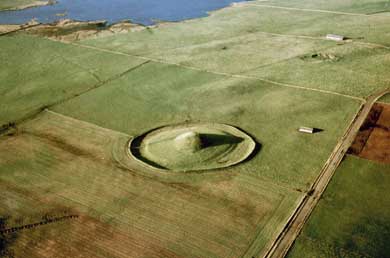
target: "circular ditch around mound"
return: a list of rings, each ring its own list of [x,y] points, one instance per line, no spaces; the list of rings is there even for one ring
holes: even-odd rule
[[[199,123],[195,124],[183,124],[167,126],[155,129],[148,132],[133,139],[129,142],[129,153],[137,160],[148,166],[153,168],[180,172],[209,170],[232,166],[237,164],[248,158],[254,151],[256,147],[256,142],[248,135],[244,132],[232,126],[224,124],[208,123]]]

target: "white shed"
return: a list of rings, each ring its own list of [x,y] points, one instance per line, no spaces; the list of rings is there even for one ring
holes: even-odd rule
[[[327,34],[326,37],[326,39],[336,41],[342,41],[346,38],[344,36],[335,34]]]
[[[302,133],[306,133],[313,134],[315,130],[314,128],[306,127],[301,127],[297,130]]]

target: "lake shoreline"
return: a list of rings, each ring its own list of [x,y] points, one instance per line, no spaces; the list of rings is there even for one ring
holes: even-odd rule
[[[146,25],[132,22],[131,20],[125,20],[110,24],[105,20],[81,21],[69,19],[61,19],[55,22],[47,23],[40,23],[35,20],[32,20],[24,24],[0,24],[0,35],[23,31],[35,35],[43,36],[53,40],[64,41],[69,42],[92,38],[109,36],[120,33],[127,33],[147,29],[154,29],[163,26],[167,26],[172,24],[183,23],[206,18],[218,12],[228,8],[234,8],[243,6],[250,1],[238,2],[234,2],[229,5],[219,9],[208,11],[206,16],[191,18],[178,21],[157,21],[151,25]],[[67,34],[64,30],[68,30],[69,28],[72,32]],[[52,35],[52,31],[57,32],[57,35]]]
[[[85,22],[104,20],[111,25],[126,20],[130,20],[135,24],[140,24],[144,26],[150,26],[164,22],[183,22],[181,21],[207,17],[212,12],[220,10],[242,2],[246,2],[251,0],[223,0],[218,2],[203,0],[196,4],[189,2],[192,4],[181,4],[175,0],[168,0],[166,4],[162,2],[155,4],[152,0],[148,0],[144,3],[140,3],[133,0],[116,0],[112,2],[104,0],[95,5],[88,2],[61,0],[53,1],[55,0],[41,1],[39,0],[33,4],[16,9],[0,10],[0,25],[20,25],[25,24],[34,19],[37,23],[50,24],[64,19]],[[38,8],[24,8],[34,6]]]

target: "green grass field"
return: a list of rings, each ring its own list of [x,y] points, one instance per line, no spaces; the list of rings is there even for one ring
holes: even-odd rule
[[[276,183],[280,182],[304,190],[310,185],[341,135],[359,107],[358,101],[338,96],[271,85],[260,81],[230,78],[170,65],[151,63],[145,65],[98,89],[53,107],[54,111],[107,128],[132,135],[138,135],[153,128],[186,121],[199,122],[216,122],[235,125],[250,133],[262,146],[260,153],[251,162],[241,165],[242,169],[250,171],[252,176],[268,178]],[[324,129],[324,133],[310,137],[298,133],[297,128],[301,125],[307,125]],[[275,162],[281,157],[285,157],[295,162]],[[309,153],[314,157],[308,161],[302,153]]]
[[[385,197],[389,195],[390,173],[390,166],[356,158],[352,156],[348,156],[338,169],[328,188],[310,218],[289,254],[288,258],[299,257],[308,257],[312,258],[319,257],[387,257],[390,251],[388,243],[390,236],[390,200]]]
[[[360,14],[383,11],[387,8],[383,1],[318,1],[316,6],[310,1],[255,1],[214,12],[208,17],[183,22],[163,24],[139,31],[69,43],[63,43],[21,33],[0,37],[0,90],[0,125],[16,122],[16,129],[0,130],[0,231],[15,228],[13,233],[0,234],[0,256],[11,257],[208,257],[262,257],[284,227],[291,215],[314,182],[334,148],[361,106],[362,99],[389,85],[389,16]],[[308,225],[312,246],[299,239],[290,257],[313,257],[338,251],[375,256],[387,250],[380,241],[376,247],[367,244],[370,239],[377,239],[377,228],[388,223],[387,200],[376,201],[375,193],[385,195],[387,167],[349,157],[342,164],[326,195],[316,210]],[[203,172],[181,173],[152,171],[126,154],[129,140],[154,128],[183,122],[228,124],[240,128],[256,140],[259,146],[258,153],[249,160],[236,166]],[[339,33],[351,38],[352,42],[337,43],[323,39],[327,33]],[[324,130],[314,135],[297,133],[299,126],[317,127]],[[354,12],[358,15],[302,10],[297,8],[319,8],[332,11]],[[324,224],[314,218],[322,212],[325,200],[329,202]],[[338,224],[331,223],[340,214],[346,219]],[[293,7],[289,9],[260,6],[264,4]],[[352,232],[357,237],[349,241],[345,232]],[[379,208],[375,216],[366,211]],[[365,224],[373,215],[378,220]],[[362,203],[371,209],[361,210]],[[351,220],[354,211],[360,216]],[[341,186],[350,179],[353,184]],[[362,191],[350,197],[355,189]],[[325,245],[318,244],[323,236]],[[353,172],[361,174],[351,178]],[[347,198],[360,201],[347,202]]]
[[[140,228],[146,239],[151,234],[159,236],[160,242],[157,247],[181,256],[190,256],[188,250],[192,250],[195,257],[230,257],[258,255],[262,253],[282,228],[287,218],[313,181],[340,136],[358,108],[360,102],[344,97],[271,85],[256,80],[238,79],[157,63],[148,63],[100,87],[75,98],[53,106],[54,111],[106,128],[114,130],[99,137],[106,129],[84,129],[84,123],[48,114],[21,126],[20,133],[5,140],[0,150],[5,153],[0,160],[7,171],[2,171],[3,186],[23,186],[20,191],[27,189],[37,194],[39,198],[49,198],[49,206],[54,203],[99,221],[105,216],[104,223],[116,229],[123,228],[127,230],[123,235],[134,234]],[[142,188],[151,184],[152,190],[161,189],[155,195],[146,190],[140,191],[128,184],[124,176],[114,185],[116,173],[124,173],[112,159],[112,153],[123,153],[126,140],[145,131],[162,125],[186,121],[210,121],[238,125],[255,137],[261,145],[261,151],[251,161],[224,171],[188,176],[173,177],[164,174],[161,178],[142,168],[133,168],[134,164],[130,164],[130,170],[141,178],[137,185]],[[185,221],[193,221],[200,230],[212,227],[217,218],[204,219],[202,213],[210,214],[212,209],[223,216],[221,223],[226,226],[216,231],[214,236],[197,233]],[[301,135],[295,131],[302,124],[308,124],[325,129],[323,133],[313,136]],[[113,188],[127,188],[136,199],[132,202],[126,193],[120,192],[114,197],[121,199],[117,207],[109,206],[116,201],[105,195]],[[129,213],[146,218],[147,222],[130,226],[123,223],[130,218]],[[179,238],[181,243],[185,243],[187,250],[173,244],[179,235],[185,235],[189,232],[201,242]],[[185,218],[166,213],[168,207],[160,205],[165,200],[173,205],[169,210],[186,214]],[[113,151],[109,138],[122,139],[121,148]],[[173,180],[184,189],[179,192],[162,183]],[[206,196],[195,205],[194,201],[200,198],[198,189],[206,187]],[[169,220],[166,228],[173,236],[158,228],[164,219]],[[4,217],[19,218],[11,206]],[[182,191],[192,191],[190,198],[182,201]],[[24,239],[10,247],[18,253]],[[159,205],[145,204],[144,195]],[[221,190],[214,188],[215,180],[222,181]],[[228,226],[229,221],[242,221],[236,226]],[[224,200],[234,192],[238,195],[231,200]],[[233,208],[234,212],[225,210],[228,202]],[[27,217],[33,219],[40,215],[27,213]],[[219,248],[214,247],[209,241],[219,242]],[[146,215],[138,209],[138,205],[143,205]],[[286,162],[277,162],[278,157],[285,157]],[[313,156],[310,160],[305,159],[305,152]],[[242,237],[231,237],[239,232],[243,233]],[[217,193],[216,202],[212,201],[211,196]],[[120,215],[116,210],[126,212],[127,215]],[[251,204],[253,195],[255,199],[258,204]],[[50,213],[51,208],[44,208],[44,212]],[[22,252],[36,253],[35,249]],[[228,97],[230,102],[224,103]],[[102,189],[103,184],[108,190]],[[128,250],[126,246],[121,250]]]
[[[0,37],[0,59],[5,61],[0,62],[0,79],[2,83],[0,87],[0,93],[3,97],[0,106],[0,125],[20,120],[38,112],[43,108],[91,89],[121,75],[144,61],[140,59],[117,55],[113,55],[54,42],[44,39],[21,35],[12,37],[8,36]]]
[[[177,175],[153,174],[140,168],[137,162],[124,157],[124,149],[130,136],[102,128],[50,112],[45,113],[21,126],[17,135],[2,139],[0,149],[3,154],[0,160],[2,174],[0,185],[8,194],[1,198],[2,206],[1,210],[3,217],[7,218],[7,228],[39,221],[44,214],[54,216],[61,214],[82,214],[80,219],[38,227],[32,235],[25,231],[13,235],[14,240],[5,247],[13,251],[15,256],[42,257],[72,257],[77,253],[85,255],[92,251],[94,257],[104,257],[112,251],[111,237],[124,240],[117,244],[117,253],[111,253],[109,257],[136,257],[237,257],[247,253],[248,257],[261,251],[268,242],[270,237],[275,237],[275,227],[280,229],[285,219],[294,208],[300,193],[293,190],[255,180],[233,168],[229,170],[207,174]],[[50,243],[55,246],[64,242],[69,249],[51,249],[43,256],[41,247]],[[86,251],[72,250],[73,244],[93,248]],[[35,245],[28,246],[28,241],[36,241]],[[79,235],[84,230],[91,234]],[[96,237],[98,241],[87,242]],[[247,250],[250,246],[254,250]]]
[[[389,27],[390,17],[382,16],[343,15],[339,14],[263,7],[253,5],[265,3],[254,1],[246,5],[226,9],[213,13],[210,17],[174,24],[164,24],[158,27],[122,35],[82,41],[80,43],[95,47],[123,52],[133,55],[139,55],[154,59],[216,72],[227,73],[260,78],[304,87],[330,91],[360,97],[365,97],[388,85],[389,48]],[[325,36],[330,33],[340,34],[350,38],[352,42],[339,43],[325,40]],[[332,55],[334,59],[310,58],[321,54]]]

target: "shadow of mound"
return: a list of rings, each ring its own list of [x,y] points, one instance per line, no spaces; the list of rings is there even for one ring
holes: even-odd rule
[[[210,134],[209,134],[200,134],[201,144],[202,142],[202,147],[205,148],[210,147],[223,145],[228,144],[237,144],[243,141],[244,139],[245,138],[238,137],[231,135]]]

